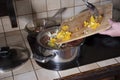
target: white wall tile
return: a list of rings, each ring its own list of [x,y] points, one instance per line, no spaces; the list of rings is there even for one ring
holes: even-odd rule
[[[60,9],[60,0],[47,0],[47,9],[49,10]]]
[[[63,20],[71,17],[74,16],[74,8],[69,8],[62,14],[62,18]]]
[[[0,72],[0,80],[3,78],[9,77],[12,76],[12,72],[10,71],[8,72],[3,72],[5,73]]]
[[[38,65],[34,59],[31,59],[33,64],[34,69],[37,69],[35,70],[40,69],[42,68],[42,67]]]
[[[6,46],[7,45],[6,42],[5,37],[0,37],[0,47]]]
[[[4,33],[0,33],[0,47],[6,46],[6,42],[5,35]]]
[[[0,41],[0,47],[2,47],[7,45],[6,42],[5,38],[1,38]]]
[[[0,33],[0,38],[3,37],[5,37],[5,34],[4,33]]]
[[[31,21],[32,21],[32,15],[25,15],[23,16],[19,16],[18,19],[19,24],[20,28],[20,29],[24,29],[27,24]]]
[[[45,69],[41,68],[43,69],[36,70],[37,76],[39,80],[52,80],[58,78],[59,78],[59,76],[57,72],[58,71],[49,70]]]
[[[43,18],[47,18],[47,12],[41,12],[43,13],[39,13],[33,14],[33,16],[34,20]]]
[[[46,5],[46,0],[31,0],[32,4],[32,8],[34,13],[41,12],[43,12],[47,10]]]
[[[7,43],[8,44],[9,44],[20,42],[24,40],[22,38],[20,34],[19,36],[17,35],[13,36],[10,36],[6,37]]]
[[[2,16],[2,21],[5,32],[14,31],[15,30],[19,30],[19,27],[16,28],[12,28],[11,22],[9,16],[4,16],[3,18]]]
[[[4,33],[0,33],[0,47],[6,46],[6,42]]]
[[[102,1],[113,1],[111,0],[99,0]]]
[[[22,74],[16,75],[14,76],[14,80],[37,80],[34,72],[32,71],[33,72],[29,72]]]
[[[27,40],[23,40],[25,41],[25,44],[30,54],[30,58],[33,58],[33,53]]]
[[[105,1],[101,1],[102,6],[104,4],[112,3],[112,0],[103,0]]]
[[[62,9],[64,7],[73,7],[74,5],[74,0],[61,0],[61,5]]]
[[[118,62],[114,59],[106,59],[108,60],[104,60],[96,63],[101,67],[108,66],[109,65],[116,64]]]
[[[91,63],[93,64],[89,64],[82,66],[79,67],[80,71],[83,72],[91,70],[98,68],[100,67],[95,63]]]
[[[20,36],[21,34],[22,33],[18,30],[14,31],[13,31],[5,33],[5,35],[6,37],[11,36],[16,36],[14,35]]]
[[[75,0],[75,6],[84,5],[85,3],[81,0]],[[88,2],[92,3],[96,3],[101,1],[99,0],[88,0]]]
[[[81,0],[75,0],[75,6],[84,5],[84,2]]]
[[[22,15],[32,13],[31,4],[29,0],[17,0],[16,3],[17,15]]]
[[[79,69],[77,68],[71,68],[71,69],[59,71],[59,72],[61,76],[62,77],[63,77],[74,74],[79,73],[80,73]]]
[[[21,30],[22,36],[23,34],[24,41],[27,40],[28,32],[25,30]]]
[[[62,19],[62,14],[59,14],[55,16],[54,19],[57,23],[61,23]],[[53,11],[48,11],[48,17],[52,17],[56,14],[58,10],[51,10]],[[63,13],[64,13],[64,12],[63,11]]]
[[[88,2],[92,3],[96,3],[101,1],[99,0],[88,0]]]
[[[120,64],[120,57],[117,57],[116,59]]]
[[[2,80],[13,80],[13,77],[9,77],[1,79]]]
[[[56,14],[58,10],[59,9],[55,10],[48,11],[48,17],[51,17],[55,15],[55,12]]]
[[[21,47],[25,47],[24,41],[23,40],[19,42],[15,42],[13,41],[14,42],[10,41],[12,42],[7,42],[7,46],[15,47],[16,46]]]
[[[75,15],[79,14],[80,12],[88,8],[84,5],[85,6],[76,6],[75,9]]]
[[[13,74],[15,75],[18,74],[22,74],[28,72],[33,71],[33,68],[31,63],[29,59],[26,63],[17,68],[13,70]]]
[[[0,33],[2,33],[4,32],[3,29],[2,23],[0,18]]]

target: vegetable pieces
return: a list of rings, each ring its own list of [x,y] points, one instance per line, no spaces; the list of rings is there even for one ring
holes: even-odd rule
[[[71,37],[71,35],[72,33],[68,31],[69,26],[68,28],[68,26],[63,26],[63,28],[62,26],[60,30],[55,37],[50,38],[50,41],[48,43],[49,46],[54,47],[56,46],[56,41],[58,40],[62,41],[66,41],[70,39]]]
[[[89,21],[84,21],[84,27],[87,27],[95,30],[96,28],[100,26],[100,22],[97,20],[101,20],[102,18],[102,16],[97,17],[99,18],[93,18],[95,17],[91,16]]]
[[[70,40],[73,35],[75,35],[75,33],[79,32],[80,34],[80,30],[83,30],[80,28],[78,30],[78,27],[75,27],[75,30],[72,32],[69,31],[69,29],[70,27],[65,25],[63,26],[62,26],[55,36],[50,38],[50,39],[48,43],[49,46],[54,47],[56,46],[56,42],[60,42],[58,41],[63,42]],[[92,29],[89,31],[94,30],[98,29],[96,28],[99,27],[102,19],[102,16],[97,16],[99,17],[95,18],[92,16],[91,15],[88,21],[84,21],[83,23],[83,27],[85,27],[83,31],[82,31],[84,35],[85,34],[89,32],[87,32],[89,28],[90,29]]]

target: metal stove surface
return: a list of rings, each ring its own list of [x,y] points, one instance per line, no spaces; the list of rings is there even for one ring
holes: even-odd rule
[[[44,68],[52,70],[63,70],[76,67],[79,66],[81,66],[86,64],[93,63],[99,61],[108,59],[120,56],[120,39],[119,37],[115,38],[113,38],[109,36],[96,34],[96,35],[91,36],[86,38],[84,43],[85,44],[80,47],[81,48],[80,51],[80,55],[72,61],[67,63],[62,63],[57,64],[53,62],[41,63],[36,61],[38,65],[39,65]],[[29,34],[27,38],[30,45],[31,49],[33,53],[33,54],[38,53],[40,52],[36,48],[40,46],[36,43],[36,34]]]

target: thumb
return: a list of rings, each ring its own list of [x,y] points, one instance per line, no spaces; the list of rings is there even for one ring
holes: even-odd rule
[[[98,32],[101,34],[107,35],[111,35],[113,31],[113,29],[111,28],[107,30],[102,32]]]

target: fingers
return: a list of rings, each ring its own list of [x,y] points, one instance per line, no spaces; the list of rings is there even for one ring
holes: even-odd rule
[[[110,25],[115,27],[116,26],[120,26],[120,22],[116,22],[111,20],[110,18],[108,21]]]
[[[112,36],[110,37],[114,37],[120,35],[120,33],[116,32],[116,30],[112,29],[102,32],[100,32],[100,34]]]
[[[100,33],[100,34],[107,35],[114,37],[116,36],[120,36],[120,30],[119,32],[120,28],[120,22],[116,22],[109,19],[108,21],[111,27],[111,28],[108,29],[108,30],[101,32]]]
[[[108,31],[100,32],[100,34],[107,35],[111,35],[111,30],[106,30]]]

